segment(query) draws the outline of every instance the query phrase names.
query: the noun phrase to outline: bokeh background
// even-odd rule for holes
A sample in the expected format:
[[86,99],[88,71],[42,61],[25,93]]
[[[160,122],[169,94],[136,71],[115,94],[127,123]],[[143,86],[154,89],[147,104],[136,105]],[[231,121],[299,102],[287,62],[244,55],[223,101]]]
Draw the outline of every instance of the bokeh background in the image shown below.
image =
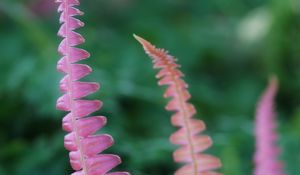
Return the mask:
[[[109,123],[102,132],[110,133],[115,138],[116,144],[107,152],[120,154],[124,163],[118,168],[127,170],[136,175],[171,175],[178,166],[173,163],[171,154],[176,147],[169,143],[168,137],[176,129],[170,125],[170,113],[163,110],[166,100],[161,97],[165,88],[157,87],[150,59],[145,55],[141,47],[132,37],[133,32],[142,36],[161,47],[165,48],[178,58],[192,94],[192,100],[198,111],[197,117],[205,121],[208,129],[205,133],[211,135],[215,144],[208,152],[220,157],[224,165],[221,171],[226,175],[252,175],[253,163],[252,158],[254,150],[253,122],[257,100],[266,86],[269,75],[276,74],[280,81],[280,90],[276,101],[278,114],[280,139],[279,143],[283,150],[281,158],[285,163],[285,169],[288,175],[300,175],[300,4],[300,0],[196,0],[192,1],[176,0],[91,0],[82,2],[80,9],[86,13],[81,18],[87,25],[78,31],[84,35],[87,41],[82,47],[91,52],[92,56],[87,62],[95,70],[87,79],[93,81],[101,82],[102,89],[90,97],[103,100],[105,106],[96,114],[107,115]],[[61,129],[61,121],[64,113],[55,110],[55,102],[59,96],[58,83],[62,75],[56,71],[56,63],[59,58],[56,49],[60,40],[56,35],[59,26],[55,3],[51,0],[0,0],[0,175],[63,175],[72,173],[68,161],[68,153],[63,147],[63,137],[65,133]]]

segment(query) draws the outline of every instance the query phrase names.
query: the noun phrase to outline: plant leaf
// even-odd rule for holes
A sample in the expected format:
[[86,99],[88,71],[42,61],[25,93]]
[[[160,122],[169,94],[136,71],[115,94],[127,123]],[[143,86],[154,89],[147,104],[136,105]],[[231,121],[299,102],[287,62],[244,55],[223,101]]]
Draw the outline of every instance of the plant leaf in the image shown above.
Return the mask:
[[64,145],[66,149],[70,151],[69,157],[72,168],[76,171],[73,175],[103,175],[107,174],[116,175],[130,175],[126,172],[107,173],[114,167],[121,163],[121,159],[117,155],[107,154],[99,154],[113,144],[113,138],[109,135],[105,134],[99,135],[93,135],[106,124],[106,118],[102,116],[88,116],[101,108],[102,102],[98,100],[88,100],[80,99],[95,92],[100,88],[98,83],[82,82],[78,81],[93,71],[89,66],[82,64],[77,64],[78,61],[86,59],[91,55],[88,52],[75,46],[82,44],[85,40],[82,36],[74,31],[74,30],[85,25],[84,23],[74,17],[78,15],[83,15],[83,13],[73,6],[79,5],[79,0],[56,0],[60,4],[57,11],[61,13],[60,20],[61,26],[58,33],[63,39],[60,44],[58,50],[62,57],[57,64],[58,71],[66,74],[60,83],[60,89],[64,94],[57,101],[57,108],[61,110],[70,112],[63,118],[62,129],[69,132],[64,139]]
[[272,77],[269,81],[269,85],[263,94],[258,104],[256,114],[255,137],[256,135],[256,152],[254,157],[255,167],[254,171],[254,175],[286,175],[283,171],[283,163],[278,160],[278,157],[280,153],[280,148],[276,144],[278,139],[278,135],[275,130],[277,127],[277,123],[275,118],[276,114],[274,110],[274,99],[277,92],[278,86],[278,82],[276,77]]
[[191,96],[187,89],[188,85],[182,80],[183,74],[179,69],[180,65],[175,62],[175,58],[171,56],[163,49],[158,49],[146,40],[138,36],[134,35],[134,36],[142,45],[147,54],[151,57],[155,68],[161,69],[157,75],[159,85],[169,85],[164,95],[165,98],[172,97],[166,107],[167,110],[175,112],[171,120],[173,125],[181,128],[171,136],[170,140],[173,144],[182,145],[179,149],[174,152],[173,157],[176,162],[187,164],[179,169],[174,175],[219,175],[221,174],[211,171],[221,167],[221,163],[219,159],[210,155],[202,154],[202,152],[212,145],[211,137],[200,135],[200,134],[205,128],[204,122],[193,118],[196,111],[193,105],[187,102]]

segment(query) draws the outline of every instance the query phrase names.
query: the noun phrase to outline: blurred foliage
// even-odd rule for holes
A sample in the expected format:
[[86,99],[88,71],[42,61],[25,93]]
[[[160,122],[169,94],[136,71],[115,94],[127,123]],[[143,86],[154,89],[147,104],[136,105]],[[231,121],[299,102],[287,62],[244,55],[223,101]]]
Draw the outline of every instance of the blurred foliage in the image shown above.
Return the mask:
[[[95,70],[88,80],[101,82],[102,89],[90,98],[100,98],[105,104],[99,114],[108,116],[109,122],[103,131],[112,134],[117,143],[107,152],[119,153],[124,160],[120,168],[125,169],[136,175],[161,175],[172,174],[177,165],[173,163],[171,154],[176,147],[168,143],[168,137],[175,129],[169,124],[170,113],[164,111],[165,100],[161,96],[164,89],[157,87],[150,61],[131,35],[135,33],[144,37],[178,57],[193,97],[191,101],[197,106],[198,116],[207,123],[207,132],[214,138],[214,146],[208,151],[222,158],[224,166],[221,171],[226,175],[251,175],[253,166],[252,157],[254,151],[253,118],[257,100],[266,85],[269,74],[277,74],[281,82],[281,86],[277,101],[277,107],[279,120],[280,144],[283,148],[282,158],[285,162],[287,175],[299,175],[300,151],[300,2],[296,0],[208,0],[194,1],[172,0],[94,0],[96,1],[82,1],[80,8],[86,14],[81,18],[87,25],[78,31],[86,37],[87,41],[82,47],[91,52],[92,56],[86,63],[90,64]],[[64,114],[55,110],[55,101],[60,94],[58,90],[58,82],[62,75],[55,70],[56,62],[59,58],[56,48],[60,40],[56,35],[59,25],[54,3],[48,0],[0,0],[0,7],[0,171],[0,175],[63,175],[72,173],[68,161],[68,153],[63,147],[63,139],[64,133],[61,129],[61,120]]]

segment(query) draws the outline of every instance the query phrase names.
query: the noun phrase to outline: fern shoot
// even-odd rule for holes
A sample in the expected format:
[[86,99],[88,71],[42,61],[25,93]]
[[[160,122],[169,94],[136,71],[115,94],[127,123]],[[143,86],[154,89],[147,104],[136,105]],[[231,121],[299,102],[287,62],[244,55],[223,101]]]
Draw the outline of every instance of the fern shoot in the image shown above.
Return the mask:
[[209,148],[212,144],[211,138],[208,136],[199,134],[205,129],[205,125],[203,121],[193,118],[196,112],[196,110],[191,103],[187,102],[191,96],[187,89],[188,85],[182,80],[183,74],[179,69],[179,65],[175,63],[175,58],[171,56],[167,52],[162,49],[158,49],[146,40],[138,36],[134,35],[134,36],[142,45],[147,54],[153,59],[154,68],[160,69],[159,73],[155,77],[159,79],[158,84],[161,85],[169,85],[164,95],[165,98],[171,98],[165,109],[167,110],[176,112],[171,119],[172,124],[180,128],[178,131],[171,135],[170,140],[173,144],[182,146],[174,152],[173,155],[174,161],[180,163],[186,163],[183,167],[176,171],[174,175],[222,175],[214,171],[215,170],[222,166],[219,159],[213,156],[201,153]]
[[278,160],[278,157],[280,153],[280,148],[276,144],[278,139],[278,135],[275,130],[277,127],[277,123],[275,118],[276,114],[274,110],[274,99],[276,95],[278,87],[278,80],[274,77],[269,80],[269,84],[267,88],[263,94],[258,104],[256,114],[255,130],[256,142],[256,152],[254,157],[255,167],[254,171],[254,175],[286,175],[283,171],[283,163]]
[[99,83],[84,82],[78,81],[82,78],[89,74],[92,70],[88,65],[76,63],[81,60],[86,59],[91,55],[87,51],[77,48],[76,46],[84,43],[85,39],[78,33],[73,30],[84,26],[84,23],[74,17],[78,15],[84,15],[81,11],[74,7],[75,6],[79,5],[79,0],[55,0],[59,3],[58,12],[61,13],[60,20],[61,26],[58,33],[63,39],[60,44],[58,50],[62,57],[58,62],[57,67],[58,70],[66,74],[60,82],[60,89],[64,94],[57,101],[57,108],[61,110],[69,112],[63,119],[62,128],[69,133],[64,137],[64,145],[66,149],[70,151],[69,155],[72,168],[77,171],[71,175],[130,175],[126,172],[119,172],[107,173],[114,167],[121,163],[121,159],[117,155],[109,154],[98,154],[113,145],[113,139],[110,135],[104,134],[95,135],[96,131],[102,128],[106,123],[106,118],[102,116],[91,116],[89,115],[101,108],[102,102],[98,100],[86,100],[82,98],[97,91],[99,88]]

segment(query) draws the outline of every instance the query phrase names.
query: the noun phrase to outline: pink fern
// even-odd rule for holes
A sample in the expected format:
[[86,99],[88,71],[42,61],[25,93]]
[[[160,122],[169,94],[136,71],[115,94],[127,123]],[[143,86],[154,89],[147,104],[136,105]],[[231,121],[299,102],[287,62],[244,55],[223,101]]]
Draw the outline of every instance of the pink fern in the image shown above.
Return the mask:
[[65,131],[69,132],[65,137],[64,142],[65,148],[70,151],[69,157],[72,168],[77,171],[71,175],[127,175],[130,173],[124,172],[107,173],[114,167],[122,162],[118,156],[110,154],[98,154],[109,147],[113,144],[113,140],[111,136],[106,134],[92,135],[106,124],[106,118],[102,116],[97,116],[87,117],[92,113],[101,108],[103,102],[96,100],[86,100],[81,98],[95,92],[99,89],[99,84],[79,81],[82,78],[89,74],[92,70],[89,66],[76,63],[79,61],[87,58],[91,55],[87,51],[74,47],[85,42],[84,37],[73,31],[76,29],[81,27],[85,24],[73,16],[75,16],[84,14],[73,6],[79,5],[79,0],[56,0],[59,3],[58,12],[61,12],[60,21],[62,25],[58,33],[63,39],[58,49],[62,57],[58,63],[57,68],[59,71],[64,73],[67,75],[60,81],[60,88],[64,95],[57,100],[57,109],[70,112],[63,118],[63,122],[62,126]]
[[278,139],[278,135],[275,131],[277,124],[275,118],[276,115],[274,111],[274,99],[277,92],[278,86],[277,78],[273,77],[270,81],[268,87],[263,94],[259,103],[258,103],[256,115],[256,124],[255,128],[256,142],[256,151],[254,159],[255,165],[254,175],[284,175],[283,168],[283,164],[277,159],[280,153],[280,149],[275,145]]
[[172,98],[166,107],[167,110],[176,112],[172,117],[171,121],[174,126],[180,127],[181,128],[170,137],[170,141],[174,144],[181,145],[181,147],[174,152],[173,156],[175,161],[179,163],[186,163],[186,165],[176,171],[175,175],[221,175],[213,171],[221,166],[221,163],[218,158],[206,154],[202,154],[202,152],[211,146],[212,142],[209,136],[202,135],[198,134],[205,129],[205,124],[200,120],[194,119],[193,116],[196,112],[196,111],[193,105],[187,102],[191,97],[187,89],[187,84],[182,80],[183,74],[178,69],[179,65],[175,63],[175,59],[162,49],[158,49],[149,42],[138,36],[134,35],[134,36],[142,45],[147,54],[153,59],[154,68],[161,68],[160,72],[156,76],[159,80],[158,85],[169,85],[164,95],[165,98],[171,97]]

